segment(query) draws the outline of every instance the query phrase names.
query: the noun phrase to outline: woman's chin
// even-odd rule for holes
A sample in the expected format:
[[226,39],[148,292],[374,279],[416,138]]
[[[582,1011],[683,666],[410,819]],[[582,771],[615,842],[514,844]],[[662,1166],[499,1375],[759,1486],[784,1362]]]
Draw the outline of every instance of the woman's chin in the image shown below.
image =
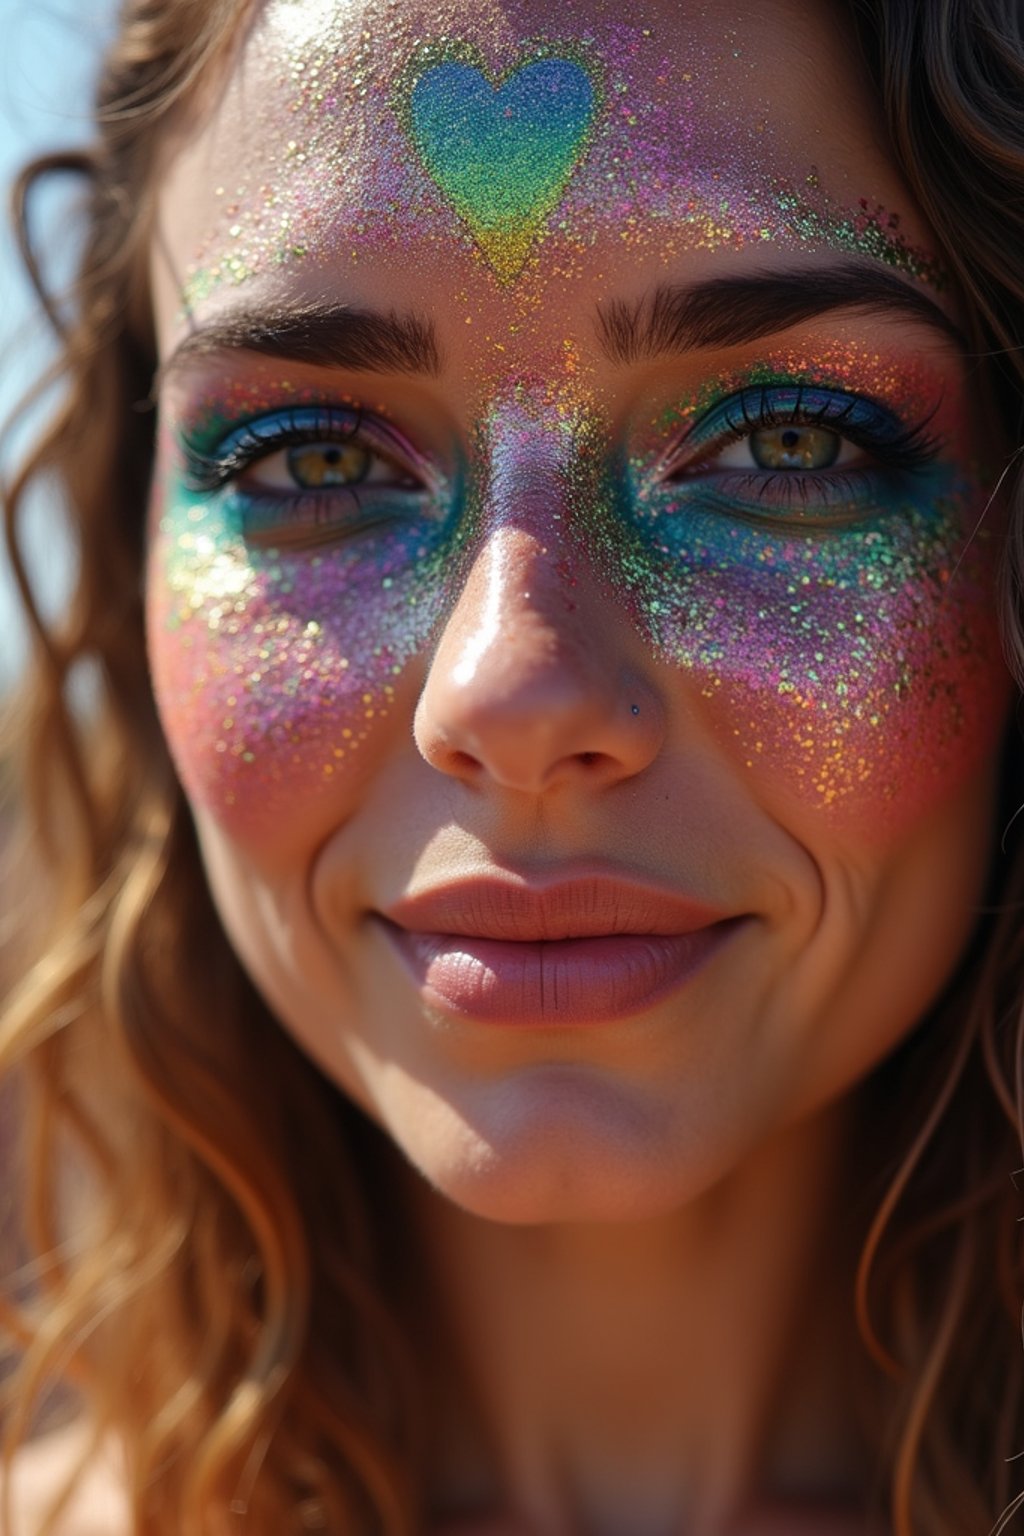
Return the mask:
[[418,1104],[384,1110],[384,1123],[405,1154],[436,1191],[467,1212],[483,1219],[514,1224],[635,1222],[660,1217],[699,1197],[727,1171],[740,1149],[728,1147],[726,1135],[696,1134],[679,1124],[678,1105],[670,1109],[652,1092],[618,1082],[591,1068],[557,1066],[520,1070],[513,1078],[466,1094],[458,1101],[417,1089]]

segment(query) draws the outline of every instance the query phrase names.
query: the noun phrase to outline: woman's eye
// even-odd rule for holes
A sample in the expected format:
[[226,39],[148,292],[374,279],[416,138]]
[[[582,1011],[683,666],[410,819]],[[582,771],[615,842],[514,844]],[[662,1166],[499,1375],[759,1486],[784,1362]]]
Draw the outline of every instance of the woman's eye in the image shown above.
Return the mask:
[[754,468],[771,471],[813,471],[848,467],[864,457],[863,450],[834,431],[818,426],[791,423],[757,428],[691,467],[690,473],[712,469],[737,470]]
[[374,528],[443,522],[450,505],[445,483],[436,466],[381,417],[348,406],[295,406],[239,424],[210,449],[181,434],[184,488],[191,493],[219,498],[246,543],[306,548],[361,535]]
[[772,469],[819,469],[832,466],[839,461],[843,442],[839,435],[829,430],[816,427],[791,425],[761,429],[751,434],[749,441],[750,451],[755,461],[760,467]]
[[252,461],[240,478],[241,483],[255,490],[287,492],[324,490],[369,485],[407,490],[417,488],[417,481],[399,465],[368,445],[352,441],[325,441],[295,444]]
[[656,467],[657,483],[674,498],[673,513],[693,510],[806,529],[835,529],[872,516],[895,495],[916,494],[922,474],[931,472],[943,443],[929,432],[931,414],[909,423],[884,404],[850,392],[801,383],[746,386],[710,408],[673,443]]
[[288,501],[297,497],[361,489],[368,495],[430,491],[437,480],[426,460],[387,423],[354,409],[300,406],[242,423],[211,448],[195,443],[186,432],[181,437],[186,483],[191,491],[213,493],[232,487],[242,496]]

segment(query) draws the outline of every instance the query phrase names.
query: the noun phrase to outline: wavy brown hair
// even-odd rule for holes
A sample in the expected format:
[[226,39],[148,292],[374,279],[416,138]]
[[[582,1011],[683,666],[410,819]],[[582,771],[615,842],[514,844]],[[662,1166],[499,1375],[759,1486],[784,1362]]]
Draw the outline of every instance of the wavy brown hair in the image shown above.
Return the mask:
[[[9,1277],[0,1315],[21,1355],[4,1416],[8,1454],[30,1434],[53,1387],[68,1381],[99,1437],[112,1429],[124,1445],[136,1536],[217,1536],[241,1515],[251,1536],[284,1536],[306,1530],[412,1536],[423,1525],[417,1396],[392,1304],[396,1264],[378,1214],[389,1204],[378,1136],[304,1057],[265,1009],[222,934],[204,879],[187,808],[168,761],[146,672],[141,599],[144,521],[155,429],[147,403],[156,359],[143,269],[156,167],[169,128],[237,40],[249,0],[128,0],[99,84],[94,147],[29,165],[15,188],[15,219],[26,264],[59,340],[60,407],[4,496],[6,536],[35,646],[11,735],[38,893],[26,967],[0,1028],[0,1070],[18,1079],[23,1141],[23,1223],[34,1264]],[[870,1367],[871,1433],[895,1536],[959,1536],[1014,1517],[1024,1434],[1024,1357],[1017,1331],[1024,1286],[1012,1174],[1020,1162],[1024,1073],[1024,851],[1011,830],[996,866],[991,910],[933,1019],[872,1076],[862,1092],[871,1165],[859,1167],[863,1248],[854,1301]],[[959,284],[981,371],[998,405],[1011,466],[1001,492],[1013,506],[1003,585],[1007,654],[1024,676],[1024,508],[1014,476],[1024,394],[1024,13],[1019,0],[847,0],[899,165],[936,233]],[[27,494],[43,478],[58,487],[81,554],[76,590],[58,624],[43,622],[18,544]],[[84,246],[72,291],[61,303],[50,296],[33,249],[28,217],[33,189],[58,173],[78,178]],[[97,685],[87,709],[75,704],[75,680],[84,667]]]

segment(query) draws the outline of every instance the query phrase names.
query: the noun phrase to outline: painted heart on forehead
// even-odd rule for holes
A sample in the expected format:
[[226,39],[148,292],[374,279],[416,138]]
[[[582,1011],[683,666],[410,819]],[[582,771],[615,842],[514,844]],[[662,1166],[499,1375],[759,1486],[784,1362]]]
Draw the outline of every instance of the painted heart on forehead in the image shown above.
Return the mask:
[[495,79],[471,45],[460,43],[418,54],[405,71],[396,99],[396,111],[423,167],[463,221],[502,284],[518,276],[534,243],[584,156],[601,101],[601,89],[592,68],[578,60],[548,53],[519,62]]

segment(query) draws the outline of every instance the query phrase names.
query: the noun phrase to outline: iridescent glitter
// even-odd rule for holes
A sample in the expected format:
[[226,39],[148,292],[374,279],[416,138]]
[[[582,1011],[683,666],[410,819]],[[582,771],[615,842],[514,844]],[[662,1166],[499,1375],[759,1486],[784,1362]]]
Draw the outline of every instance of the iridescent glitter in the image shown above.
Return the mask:
[[[926,807],[985,745],[1002,697],[992,596],[994,552],[986,529],[974,533],[981,492],[941,455],[914,472],[866,467],[805,478],[796,497],[784,475],[707,469],[678,479],[666,468],[667,418],[636,429],[625,467],[593,401],[549,381],[519,384],[493,399],[460,483],[404,500],[385,490],[366,523],[344,502],[333,529],[320,511],[316,542],[289,540],[288,502],[281,498],[278,542],[251,534],[246,492],[189,493],[178,469],[155,542],[151,589],[158,597],[154,680],[191,796],[229,816],[266,817],[326,789],[353,765],[365,740],[386,718],[406,662],[425,649],[482,544],[506,523],[531,530],[570,609],[578,579],[597,579],[634,620],[700,704],[723,748],[748,768],[766,767],[769,798],[803,801],[874,834]],[[899,407],[899,424],[926,417],[939,445],[958,428],[955,411],[933,412],[937,382],[856,347],[837,348],[830,358],[777,353],[703,391],[701,402],[673,413],[686,434],[709,433],[737,386],[789,409],[796,391],[818,390],[813,407],[838,394],[850,432],[857,429],[843,394],[859,379],[872,383],[879,411]],[[222,404],[201,429],[210,438],[225,429]]]
[[[419,256],[450,273],[453,255],[484,266],[499,286],[530,274],[534,282],[574,276],[596,244],[611,236],[634,260],[655,252],[668,262],[693,251],[722,252],[776,246],[797,250],[827,247],[880,260],[937,287],[946,281],[940,263],[905,238],[899,216],[864,188],[845,204],[825,189],[815,163],[787,166],[767,117],[745,122],[731,110],[732,87],[723,61],[689,54],[686,39],[623,23],[620,6],[590,8],[579,37],[561,30],[523,44],[499,7],[475,6],[472,25],[453,8],[434,7],[435,26],[427,37],[383,21],[357,28],[345,8],[272,1],[255,34],[285,63],[258,93],[265,158],[218,188],[220,213],[183,277],[186,309],[221,287],[267,277],[282,267],[325,272],[343,250],[352,266],[409,250],[411,230]],[[241,84],[233,88],[241,133],[256,110]],[[636,87],[640,77],[674,83],[672,94],[657,99]]]
[[[788,409],[800,393],[818,409],[832,396],[851,434],[859,429],[844,388],[858,380],[892,401],[894,434],[923,419],[935,433],[918,469],[885,469],[881,440],[871,461],[846,471],[805,476],[706,469],[678,482],[666,472],[664,424],[640,438],[624,475],[598,416],[549,390],[521,387],[495,403],[485,432],[492,482],[483,528],[525,520],[543,538],[572,603],[570,588],[588,570],[632,610],[636,622],[695,699],[720,747],[745,768],[759,771],[763,795],[776,805],[813,804],[836,825],[855,825],[868,840],[926,812],[988,747],[992,719],[1000,716],[1005,690],[992,602],[995,550],[981,519],[983,492],[939,450],[962,426],[953,410],[939,408],[941,384],[934,376],[853,347],[835,348],[830,358],[779,354],[750,367],[742,381],[767,410],[773,397]],[[733,377],[678,414],[685,423],[713,421],[717,403],[733,395]],[[541,512],[530,513],[529,484]]]
[[866,486],[869,508],[852,495],[819,509],[814,530],[756,503],[756,495],[638,484],[636,495],[637,534],[628,561],[630,579],[659,651],[697,683],[714,730],[749,768],[770,764],[770,796],[782,802],[796,798],[859,821],[871,807],[863,830],[873,836],[935,801],[972,755],[1000,698],[1000,677],[991,664],[998,642],[994,615],[986,602],[993,579],[993,551],[984,535],[966,545],[978,499],[947,470],[938,469],[910,483]]
[[[278,494],[276,515],[254,516],[254,494],[228,486],[212,493],[190,489],[182,449],[166,436],[161,449],[161,474],[168,491],[152,540],[149,586],[153,601],[153,679],[184,783],[193,799],[232,820],[270,825],[286,807],[293,818],[358,768],[362,746],[388,719],[404,664],[424,646],[437,618],[441,567],[452,560],[460,538],[457,496],[381,492],[360,509],[346,493],[317,493],[315,510],[307,514],[300,501]],[[265,400],[266,409],[310,396],[293,388],[269,392],[250,387],[228,403],[204,403],[187,432],[215,445],[244,401]]]
[[[981,521],[985,501],[958,364],[936,331],[931,355],[920,319],[846,312],[804,322],[812,342],[753,343],[619,366],[600,354],[598,317],[611,302],[635,303],[654,287],[778,269],[778,252],[793,253],[787,272],[851,253],[940,289],[944,272],[878,199],[825,176],[760,103],[760,61],[689,46],[674,27],[624,23],[621,6],[562,0],[558,28],[537,37],[492,3],[347,7],[271,0],[253,29],[254,64],[227,87],[214,192],[178,257],[186,304],[230,313],[240,283],[252,308],[323,303],[423,313],[437,328],[440,374],[412,379],[311,365],[258,365],[249,357],[208,363],[213,384],[168,413],[214,452],[244,422],[264,426],[291,401],[359,409],[402,425],[424,454],[447,442],[446,470],[418,497],[380,494],[373,518],[345,522],[352,501],[331,496],[304,512],[318,537],[292,539],[297,499],[288,491],[256,510],[242,475],[213,490],[190,489],[180,449],[168,440],[161,460],[167,494],[152,552],[153,664],[161,706],[189,794],[226,817],[265,823],[325,801],[380,755],[387,730],[400,730],[407,748],[417,678],[472,566],[508,528],[536,540],[538,581],[571,615],[588,582],[647,642],[659,685],[768,804],[807,806],[867,839],[951,793],[992,750],[1005,698],[992,598],[995,543]],[[754,432],[760,410],[794,423],[807,400],[825,429],[847,427],[865,455],[846,467],[801,475],[717,469],[714,456],[739,415]],[[207,168],[182,162],[190,209]],[[923,424],[917,457],[896,445]]]
[[427,49],[410,61],[396,94],[396,110],[426,170],[461,217],[503,283],[515,279],[531,247],[585,152],[588,134],[600,104],[600,92],[586,65],[571,58],[542,55],[520,62],[499,80],[490,80],[475,48],[458,44]]

